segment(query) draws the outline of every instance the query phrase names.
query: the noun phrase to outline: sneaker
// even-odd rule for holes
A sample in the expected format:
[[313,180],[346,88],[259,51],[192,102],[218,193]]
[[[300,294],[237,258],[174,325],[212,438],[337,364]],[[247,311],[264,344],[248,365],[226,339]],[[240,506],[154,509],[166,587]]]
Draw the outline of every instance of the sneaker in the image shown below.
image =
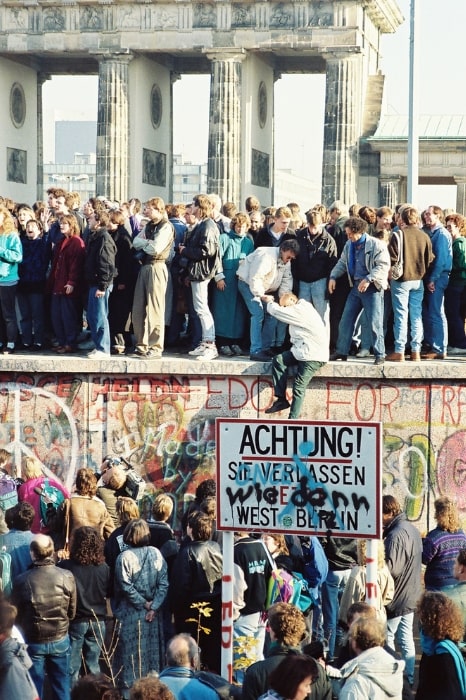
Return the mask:
[[366,358],[370,356],[370,351],[367,349],[361,349],[356,353],[356,357],[361,358]]
[[14,354],[15,350],[15,347],[13,346],[8,345],[4,347],[3,348],[3,354]]
[[195,355],[197,360],[210,360],[214,359],[218,357],[218,352],[215,343],[209,343],[204,343],[204,348],[202,354]]
[[187,353],[191,356],[195,356],[202,355],[205,349],[205,343],[201,342],[197,347]]
[[86,356],[90,359],[98,359],[102,358],[109,359],[110,355],[103,351],[101,351],[95,348],[96,349],[89,351]]
[[381,356],[379,357],[377,357],[374,362],[374,365],[384,365],[385,361],[385,358]]
[[466,355],[466,348],[452,347],[449,346],[448,349],[448,354],[461,355]]
[[347,355],[342,354],[335,352],[331,354],[329,358],[330,361],[347,361]]
[[268,408],[263,411],[267,414],[272,414],[286,409],[290,407],[290,403],[284,398],[277,398],[277,400]]
[[155,359],[159,359],[162,357],[162,353],[157,350],[153,348],[149,348],[146,353],[146,358]]
[[255,361],[267,362],[271,362],[272,358],[266,351],[258,351],[260,352],[250,354],[250,360]]
[[136,347],[132,352],[128,353],[129,357],[144,358],[147,356],[147,351],[141,349]]
[[237,344],[234,344],[230,346],[230,347],[233,353],[234,354],[240,356],[246,356],[250,353],[249,352],[243,349]]
[[221,346],[219,349],[219,353],[224,356],[232,357],[235,354],[230,346],[224,345],[226,346]]

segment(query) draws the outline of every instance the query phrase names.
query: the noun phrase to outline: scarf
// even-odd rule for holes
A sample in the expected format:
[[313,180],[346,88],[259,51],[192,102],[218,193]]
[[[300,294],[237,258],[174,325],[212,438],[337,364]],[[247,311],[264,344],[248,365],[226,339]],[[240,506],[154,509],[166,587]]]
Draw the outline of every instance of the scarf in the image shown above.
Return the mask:
[[354,277],[355,268],[356,252],[356,246],[359,246],[365,244],[366,238],[365,232],[360,239],[355,242],[351,242],[350,245],[348,260],[348,270],[351,277]]
[[449,653],[452,657],[455,664],[456,670],[463,695],[466,696],[466,666],[462,655],[457,645],[450,640],[437,641],[426,635],[424,633],[421,628],[420,635],[421,646],[424,653],[429,656],[445,653]]

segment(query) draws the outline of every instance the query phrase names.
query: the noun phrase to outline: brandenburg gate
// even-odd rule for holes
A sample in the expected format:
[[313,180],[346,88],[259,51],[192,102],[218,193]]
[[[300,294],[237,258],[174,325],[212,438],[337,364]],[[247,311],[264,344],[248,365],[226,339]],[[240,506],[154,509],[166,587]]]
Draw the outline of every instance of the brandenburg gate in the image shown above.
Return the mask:
[[[323,175],[323,200],[328,203],[335,199],[356,201],[360,177],[364,179],[364,192],[378,187],[378,173],[360,150],[360,137],[373,135],[379,121],[383,88],[379,50],[381,34],[395,32],[403,20],[395,0],[316,0],[283,2],[211,1],[206,2],[127,0],[2,0],[0,11],[0,84],[2,91],[0,149],[0,192],[23,202],[42,197],[42,84],[53,74],[99,74],[96,192],[120,201],[135,193],[143,199],[156,193],[170,201],[172,175],[172,86],[181,74],[200,73],[211,75],[208,154],[208,190],[218,192],[223,199],[241,203],[247,195],[254,194],[264,203],[273,197],[273,159],[274,83],[284,73],[320,73],[326,75]],[[312,107],[312,95],[302,94],[289,107],[289,128],[293,130],[293,111]],[[86,99],[86,94],[75,94],[76,107]],[[195,114],[196,103],[184,107]]]

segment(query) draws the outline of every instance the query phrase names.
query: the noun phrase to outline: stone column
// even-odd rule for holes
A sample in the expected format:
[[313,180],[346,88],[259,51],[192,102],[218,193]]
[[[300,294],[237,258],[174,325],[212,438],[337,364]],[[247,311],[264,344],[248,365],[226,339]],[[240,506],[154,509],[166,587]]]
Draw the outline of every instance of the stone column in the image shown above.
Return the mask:
[[45,192],[43,169],[43,111],[42,88],[45,81],[50,79],[51,76],[40,71],[37,75],[37,184],[36,197],[38,201],[43,200]]
[[233,54],[227,49],[223,49],[217,53],[208,53],[207,57],[211,60],[211,76],[209,122],[208,159],[207,187],[209,192],[218,193],[223,201],[231,201],[239,205],[240,201],[240,169],[241,135],[242,93],[242,62],[246,55],[235,49]]
[[396,204],[400,203],[400,177],[380,177],[380,198],[381,206],[386,206],[394,210]]
[[361,115],[363,99],[362,90],[362,54],[350,55],[346,52],[341,55],[330,54],[326,58],[326,88],[322,187],[322,201],[327,206],[337,199],[349,205],[357,201],[357,183],[359,152],[359,139],[361,135]]
[[459,176],[454,176],[454,179],[457,186],[456,201],[456,212],[462,215],[466,215],[466,178]]
[[112,200],[123,201],[128,198],[129,144],[129,110],[128,87],[128,68],[132,55],[128,53],[103,55],[99,56],[98,122],[97,127],[96,162],[96,194],[105,196]]

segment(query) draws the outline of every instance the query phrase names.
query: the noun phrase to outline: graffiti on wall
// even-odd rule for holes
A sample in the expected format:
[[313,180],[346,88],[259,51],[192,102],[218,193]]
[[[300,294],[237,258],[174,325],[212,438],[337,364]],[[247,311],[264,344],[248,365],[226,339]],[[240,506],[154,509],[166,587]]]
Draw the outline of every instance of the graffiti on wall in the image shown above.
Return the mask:
[[[0,375],[0,444],[11,452],[13,469],[20,473],[22,455],[34,455],[40,460],[46,473],[56,475],[72,488],[77,468],[88,466],[98,471],[103,457],[110,453],[125,457],[146,480],[149,497],[162,489],[172,495],[179,513],[193,495],[199,482],[215,474],[215,417],[261,418],[273,399],[271,377],[246,377],[87,375],[30,374]],[[432,500],[440,494],[455,495],[462,514],[466,519],[466,420],[466,387],[439,381],[396,382],[342,379],[337,381],[323,378],[313,380],[307,392],[303,415],[308,420],[337,421],[380,421],[383,425],[384,488],[399,497],[410,519],[418,523],[423,531],[430,525]]]

